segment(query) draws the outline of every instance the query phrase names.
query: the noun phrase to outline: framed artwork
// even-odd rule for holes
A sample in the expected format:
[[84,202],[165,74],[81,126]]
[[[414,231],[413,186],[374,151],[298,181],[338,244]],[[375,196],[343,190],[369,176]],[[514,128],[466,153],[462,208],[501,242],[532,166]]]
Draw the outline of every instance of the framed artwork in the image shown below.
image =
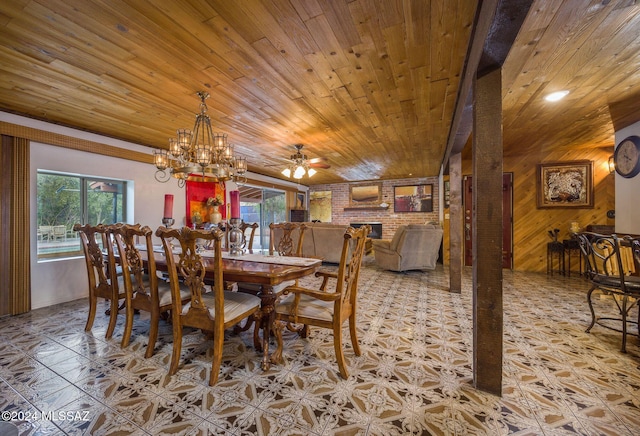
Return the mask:
[[212,205],[218,203],[219,205],[219,211],[222,215],[222,219],[226,219],[225,196],[225,186],[224,182],[212,182],[195,180],[187,180],[185,188],[186,196],[186,225],[190,227],[194,224],[199,225],[211,222],[211,218],[210,214],[214,211]]
[[379,205],[382,200],[382,183],[369,183],[367,184],[350,185],[350,194],[349,198],[351,207],[366,206]]
[[429,184],[423,185],[394,186],[394,212],[433,212],[433,185]]
[[297,192],[296,194],[295,209],[302,210],[306,210],[306,193],[304,192]]
[[593,208],[594,204],[593,191],[593,161],[584,160],[576,161],[539,164],[537,174],[537,208]]
[[332,218],[332,191],[318,191],[310,193],[309,197],[310,207],[309,219],[312,221],[331,222]]

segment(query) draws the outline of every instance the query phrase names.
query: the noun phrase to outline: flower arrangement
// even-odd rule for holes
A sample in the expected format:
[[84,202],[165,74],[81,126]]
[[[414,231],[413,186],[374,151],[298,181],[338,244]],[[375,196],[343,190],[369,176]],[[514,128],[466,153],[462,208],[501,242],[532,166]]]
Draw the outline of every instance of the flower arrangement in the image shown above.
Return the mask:
[[223,204],[222,200],[220,198],[216,197],[209,197],[206,203],[208,207],[209,206],[219,206]]

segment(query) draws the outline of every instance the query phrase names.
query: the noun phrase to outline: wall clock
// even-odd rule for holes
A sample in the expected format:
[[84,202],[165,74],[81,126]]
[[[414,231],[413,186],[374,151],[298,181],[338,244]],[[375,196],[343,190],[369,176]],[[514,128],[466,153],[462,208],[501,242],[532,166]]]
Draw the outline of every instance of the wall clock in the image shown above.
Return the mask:
[[626,178],[630,178],[636,176],[640,171],[640,137],[636,136],[629,136],[620,143],[616,149],[614,155],[615,169],[617,173]]

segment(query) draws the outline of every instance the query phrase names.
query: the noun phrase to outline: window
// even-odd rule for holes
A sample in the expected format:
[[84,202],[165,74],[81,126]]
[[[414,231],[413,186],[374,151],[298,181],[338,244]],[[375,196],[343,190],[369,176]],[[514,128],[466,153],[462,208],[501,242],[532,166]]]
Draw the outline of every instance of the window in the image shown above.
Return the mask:
[[82,251],[78,235],[72,230],[75,223],[96,225],[100,223],[107,224],[122,222],[125,213],[126,195],[126,182],[117,180],[102,179],[91,177],[39,171],[37,177],[37,253],[38,259],[45,259],[81,255]]
[[269,224],[272,222],[281,222],[286,221],[286,195],[284,191],[263,188],[245,185],[239,188],[240,192],[241,218],[247,223],[252,223],[257,222],[259,225],[254,240],[253,247],[254,251],[259,250],[268,250],[269,244]]

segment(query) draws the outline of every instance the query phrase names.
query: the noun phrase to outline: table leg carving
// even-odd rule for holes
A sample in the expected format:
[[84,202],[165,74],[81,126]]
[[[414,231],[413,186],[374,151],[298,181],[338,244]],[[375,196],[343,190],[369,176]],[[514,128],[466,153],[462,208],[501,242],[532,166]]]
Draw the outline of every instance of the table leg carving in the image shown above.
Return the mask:
[[286,323],[282,321],[276,321],[274,327],[274,333],[276,337],[276,341],[277,345],[276,349],[272,355],[270,359],[271,363],[276,364],[283,364],[284,360],[282,356],[283,350],[283,338],[282,333]]
[[275,303],[277,296],[273,291],[273,286],[263,285],[259,295],[262,301],[260,317],[260,322],[258,325],[262,326],[263,335],[262,340],[262,347],[263,357],[261,366],[263,370],[268,370],[270,367],[269,350],[269,341],[272,327],[275,320]]

